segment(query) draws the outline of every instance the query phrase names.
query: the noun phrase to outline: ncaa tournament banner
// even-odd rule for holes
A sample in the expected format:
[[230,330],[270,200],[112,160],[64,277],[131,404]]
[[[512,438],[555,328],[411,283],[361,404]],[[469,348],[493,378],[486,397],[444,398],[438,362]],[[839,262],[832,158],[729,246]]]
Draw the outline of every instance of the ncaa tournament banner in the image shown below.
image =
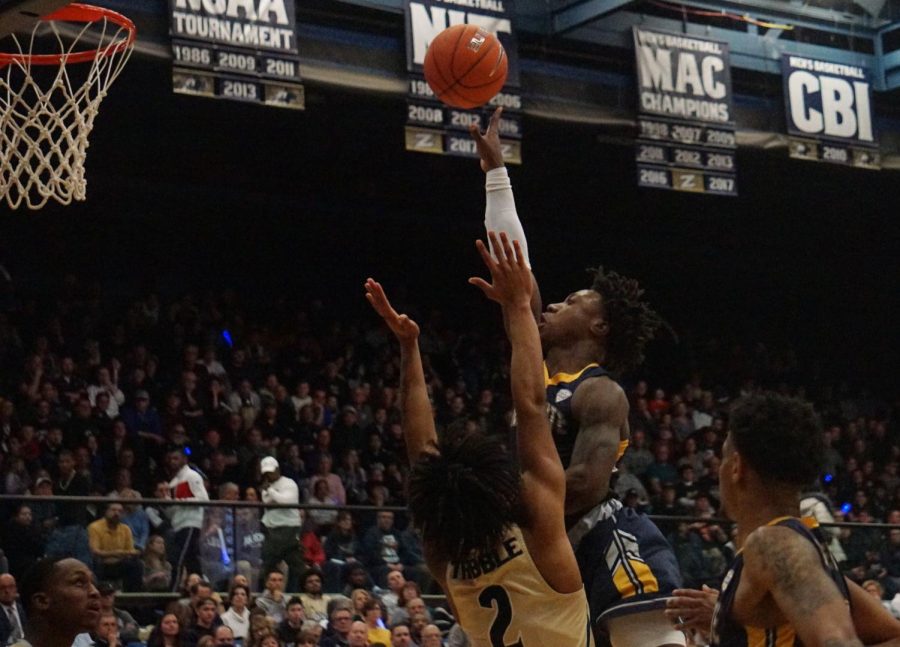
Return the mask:
[[173,56],[173,89],[176,93],[256,103],[285,108],[301,109],[305,107],[304,89],[301,83],[294,0],[169,0]]
[[880,169],[880,155],[873,125],[871,102],[871,82],[868,70],[861,67],[784,54],[782,58],[782,70],[790,154],[794,158],[850,165],[862,168]]
[[691,35],[670,33],[633,27],[638,86],[638,139],[636,145],[638,185],[643,187],[733,196],[737,195],[736,172],[736,147],[728,44]]
[[[500,126],[500,132],[505,161],[510,164],[521,164],[522,99],[519,89],[519,68],[517,47],[511,20],[514,0],[405,0],[407,70],[409,74],[409,85],[407,97],[407,123],[405,129],[405,148],[410,151],[478,158],[478,154],[474,142],[468,132],[470,124],[484,129],[492,112],[500,105],[504,108]],[[432,40],[444,29],[459,24],[474,24],[497,35],[506,52],[508,60],[508,75],[506,85],[485,107],[471,110],[449,107],[438,100],[424,79],[423,68],[426,51]]]

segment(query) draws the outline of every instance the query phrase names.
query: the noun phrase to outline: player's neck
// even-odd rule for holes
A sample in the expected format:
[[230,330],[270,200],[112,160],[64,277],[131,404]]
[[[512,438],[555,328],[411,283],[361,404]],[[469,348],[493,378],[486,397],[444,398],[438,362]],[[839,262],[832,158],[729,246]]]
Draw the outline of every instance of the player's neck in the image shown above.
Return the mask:
[[799,499],[795,492],[772,491],[772,489],[758,489],[741,504],[740,508],[730,515],[735,519],[737,526],[737,532],[736,543],[738,548],[742,548],[750,533],[776,519],[783,517],[799,517]]
[[548,350],[545,360],[548,371],[551,376],[561,373],[576,373],[589,364],[594,363],[602,364],[603,356],[602,352],[598,353],[597,344],[591,340],[583,340],[564,347],[554,347]]

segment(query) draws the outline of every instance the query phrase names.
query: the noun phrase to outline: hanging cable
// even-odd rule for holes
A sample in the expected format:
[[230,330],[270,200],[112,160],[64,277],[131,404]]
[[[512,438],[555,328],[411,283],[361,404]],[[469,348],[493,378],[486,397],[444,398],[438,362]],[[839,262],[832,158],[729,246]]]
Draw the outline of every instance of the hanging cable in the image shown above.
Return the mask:
[[769,29],[775,29],[787,31],[795,29],[793,25],[770,22],[753,18],[748,15],[740,15],[724,11],[725,10],[714,11],[689,8],[682,4],[674,4],[658,0],[646,0],[653,5],[665,9],[685,14],[707,17],[727,18],[732,20],[746,23]]

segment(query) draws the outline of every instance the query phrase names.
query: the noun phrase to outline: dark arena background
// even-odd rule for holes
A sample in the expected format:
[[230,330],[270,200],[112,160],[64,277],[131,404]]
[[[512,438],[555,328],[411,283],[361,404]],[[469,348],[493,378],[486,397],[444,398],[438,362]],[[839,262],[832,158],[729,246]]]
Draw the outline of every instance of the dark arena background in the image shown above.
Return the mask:
[[[0,208],[0,440],[4,568],[17,577],[55,541],[52,519],[71,504],[35,498],[33,522],[12,521],[39,491],[42,477],[58,483],[57,450],[44,441],[51,427],[59,427],[89,487],[82,495],[121,497],[125,487],[153,500],[164,467],[155,447],[134,441],[138,462],[125,478],[112,421],[132,409],[139,391],[148,390],[166,441],[186,439],[202,471],[212,467],[208,430],[221,430],[225,454],[237,461],[206,481],[213,500],[221,483],[235,481],[242,492],[258,487],[258,459],[268,453],[295,463],[301,503],[313,503],[318,430],[328,427],[353,434],[332,440],[336,473],[348,450],[357,449],[368,472],[385,480],[386,499],[373,494],[381,482],[348,483],[342,504],[396,506],[398,527],[405,528],[403,483],[408,470],[386,425],[369,428],[379,407],[395,422],[398,405],[382,392],[396,385],[396,349],[383,343],[380,323],[363,299],[363,281],[372,275],[427,327],[431,341],[429,376],[439,424],[470,417],[490,433],[505,433],[509,408],[506,344],[498,310],[465,280],[485,273],[473,242],[484,235],[484,178],[477,157],[407,151],[410,128],[430,129],[449,148],[453,125],[411,122],[420,70],[407,61],[409,0],[298,0],[284,3],[293,14],[298,73],[289,86],[303,86],[302,110],[225,97],[173,93],[173,73],[209,75],[216,95],[229,79],[265,91],[265,77],[176,61],[173,46],[262,54],[253,46],[210,44],[175,32],[173,13],[216,5],[212,0],[101,0],[96,3],[131,16],[139,31],[135,53],[99,109],[86,159],[87,200],[66,206],[50,203],[40,210]],[[730,402],[742,393],[766,388],[804,397],[817,406],[831,445],[818,487],[836,522],[888,524],[831,529],[846,574],[860,583],[874,581],[892,612],[900,618],[900,549],[900,372],[900,3],[894,1],[504,0],[515,38],[520,162],[508,168],[545,305],[590,285],[586,269],[600,265],[636,278],[673,330],[650,345],[644,366],[620,381],[630,399],[632,431],[644,432],[646,462],[636,461],[622,499],[648,513],[683,515],[685,522],[659,521],[682,563],[686,586],[717,585],[732,553],[709,458],[720,452]],[[736,196],[639,186],[642,107],[634,27],[727,43],[730,51],[729,95]],[[786,54],[865,69],[875,142],[795,131],[786,99]],[[184,395],[182,354],[189,344],[214,349],[226,371],[224,399],[247,377],[255,394],[263,445],[250,444],[248,429],[226,432],[228,412]],[[327,595],[387,586],[379,569],[373,507],[353,510],[358,557],[368,570],[357,580],[333,565],[327,541],[336,518],[312,513],[305,523],[307,563],[325,574]],[[109,580],[140,626],[156,625],[173,595],[116,574]],[[250,562],[252,595],[264,589],[257,544],[248,558],[236,534],[215,549],[233,553],[204,575],[225,598],[237,562]],[[266,380],[271,373],[293,395],[302,381],[332,397],[315,421],[306,420]],[[112,417],[95,406],[96,368],[116,364],[123,399]],[[94,412],[82,419],[60,383],[62,357],[72,357]],[[847,153],[846,163],[791,157],[798,139]],[[138,345],[155,359],[159,371],[147,383],[135,381]],[[86,513],[62,515],[79,529],[104,516],[101,506],[92,503]],[[440,592],[421,577],[433,619],[445,619]],[[478,3],[422,1],[424,7],[477,12]],[[142,320],[151,294],[161,301],[158,319]],[[277,423],[266,419],[266,398],[276,399]],[[371,449],[368,431],[379,432],[386,449]],[[150,631],[134,631],[123,642],[145,642]],[[874,169],[857,160],[861,150],[877,158]],[[677,162],[655,165],[672,181]],[[235,368],[236,350],[246,350],[248,364]],[[663,491],[670,481],[679,495],[673,504]],[[659,445],[671,448],[671,460],[659,460]],[[56,384],[58,403],[41,387]],[[704,455],[695,463],[687,439]],[[698,467],[685,483],[683,465]]]

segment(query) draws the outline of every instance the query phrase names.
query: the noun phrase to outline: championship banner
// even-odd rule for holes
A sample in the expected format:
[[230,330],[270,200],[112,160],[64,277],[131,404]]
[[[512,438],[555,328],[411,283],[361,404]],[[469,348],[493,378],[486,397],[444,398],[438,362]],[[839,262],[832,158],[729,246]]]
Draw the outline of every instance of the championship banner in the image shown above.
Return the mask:
[[783,80],[790,156],[794,158],[850,165],[861,168],[878,169],[881,163],[877,140],[874,134],[871,105],[871,84],[868,70],[861,67],[784,54],[782,58]]
[[[522,100],[519,90],[519,69],[517,48],[511,21],[513,0],[405,0],[407,66],[409,77],[409,88],[407,98],[407,124],[405,128],[405,148],[410,151],[479,158],[476,147],[468,131],[470,124],[484,129],[495,108],[501,105],[504,109],[499,127],[505,162],[512,164],[521,164]],[[506,86],[482,109],[468,110],[449,107],[438,100],[422,75],[425,54],[430,43],[445,28],[459,24],[475,24],[497,35],[506,52],[508,60],[508,73]]]
[[227,99],[293,109],[305,109],[304,87],[301,83],[294,0],[169,0],[173,56],[173,89],[175,93]]
[[639,186],[699,193],[736,196],[736,147],[728,44],[682,34],[674,34],[633,27],[636,55],[639,105],[636,157]]

